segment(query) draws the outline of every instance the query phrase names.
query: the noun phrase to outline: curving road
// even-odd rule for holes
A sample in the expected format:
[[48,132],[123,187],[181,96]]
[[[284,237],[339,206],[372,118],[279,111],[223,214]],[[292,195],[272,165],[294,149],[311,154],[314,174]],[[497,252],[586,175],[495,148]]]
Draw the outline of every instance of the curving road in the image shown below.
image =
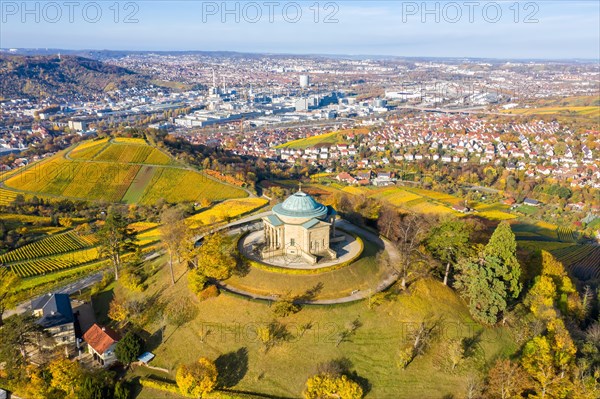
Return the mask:
[[[348,296],[334,299],[306,301],[304,304],[324,305],[331,305],[352,302],[364,299],[378,292],[380,292],[388,288],[398,280],[399,276],[398,272],[390,267],[387,275],[377,286],[375,290],[357,291]],[[342,219],[336,221],[336,225],[347,231],[360,235],[363,238],[374,243],[380,247],[384,248],[388,254],[390,264],[397,264],[399,260],[399,256],[398,249],[389,241],[372,232],[352,224]],[[53,290],[54,293],[60,293],[73,294],[90,286],[102,280],[104,271],[100,271],[92,274]],[[229,229],[232,234],[242,233],[244,225],[260,220],[263,217],[271,214],[271,211],[266,211],[239,219],[222,226],[217,227],[214,231]],[[257,295],[231,286],[221,281],[218,286],[224,290],[248,298],[260,300],[271,301],[275,299],[271,296]],[[44,295],[22,302],[13,309],[3,312],[3,318],[16,314],[20,314],[31,310],[31,302]],[[161,252],[154,252],[143,260],[150,260],[160,256]],[[198,239],[202,238],[202,235],[195,238]]]
[[[364,299],[374,294],[382,291],[388,288],[398,280],[399,276],[398,272],[390,267],[387,275],[377,286],[375,290],[357,291],[348,296],[342,298],[317,300],[303,302],[303,304],[324,305],[331,305],[352,302]],[[398,250],[391,242],[369,231],[352,224],[342,219],[336,221],[336,225],[345,230],[359,235],[363,238],[374,243],[379,246],[384,248],[388,254],[390,264],[398,264],[400,257]],[[269,296],[259,295],[230,286],[224,282],[219,282],[219,288],[229,292],[249,298],[268,301],[273,301],[275,297]],[[257,219],[259,215],[252,216]]]

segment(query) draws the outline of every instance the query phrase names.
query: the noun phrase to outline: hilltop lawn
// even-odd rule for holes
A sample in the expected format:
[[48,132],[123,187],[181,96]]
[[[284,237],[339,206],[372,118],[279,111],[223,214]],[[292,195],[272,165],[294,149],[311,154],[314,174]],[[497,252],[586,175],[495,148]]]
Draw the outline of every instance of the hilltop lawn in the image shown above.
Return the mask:
[[[197,307],[194,319],[179,327],[168,323],[165,329],[162,319],[147,324],[145,328],[150,337],[148,347],[156,356],[151,365],[168,369],[168,376],[151,371],[146,372],[174,381],[175,371],[179,364],[193,362],[201,356],[217,359],[226,359],[242,366],[239,374],[231,380],[235,390],[292,398],[300,397],[308,377],[315,373],[319,363],[343,358],[361,380],[367,392],[366,398],[425,398],[464,397],[469,378],[501,354],[512,354],[515,349],[512,337],[502,328],[485,328],[472,321],[464,304],[451,289],[434,280],[421,280],[413,284],[408,291],[369,309],[365,301],[333,306],[307,306],[297,314],[279,319],[288,335],[287,340],[266,351],[258,336],[258,330],[272,322],[275,317],[268,303],[249,300],[223,292],[219,297],[200,302],[189,292],[183,266],[179,265],[177,271],[178,280],[174,287],[169,284],[167,268],[163,268],[148,281],[149,290],[142,294],[129,294],[120,286],[115,287],[115,296],[135,298],[157,294],[163,299],[183,296]],[[438,333],[426,355],[419,357],[405,369],[399,367],[397,361],[399,348],[415,326],[422,321],[438,324]],[[454,372],[445,371],[439,362],[448,338],[473,338],[474,355],[470,357]],[[139,398],[149,398],[157,392],[144,389]],[[358,326],[354,333],[345,335],[352,323]],[[139,370],[130,374],[132,379],[139,374]]]

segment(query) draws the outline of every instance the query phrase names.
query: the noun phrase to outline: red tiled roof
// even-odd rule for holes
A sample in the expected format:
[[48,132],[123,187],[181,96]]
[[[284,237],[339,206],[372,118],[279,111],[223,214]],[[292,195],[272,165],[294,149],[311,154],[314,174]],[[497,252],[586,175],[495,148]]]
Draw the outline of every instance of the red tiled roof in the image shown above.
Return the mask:
[[105,327],[101,327],[97,324],[95,324],[87,330],[83,336],[84,341],[85,341],[100,355],[104,353],[109,347],[120,339],[119,335],[114,331],[109,328]]

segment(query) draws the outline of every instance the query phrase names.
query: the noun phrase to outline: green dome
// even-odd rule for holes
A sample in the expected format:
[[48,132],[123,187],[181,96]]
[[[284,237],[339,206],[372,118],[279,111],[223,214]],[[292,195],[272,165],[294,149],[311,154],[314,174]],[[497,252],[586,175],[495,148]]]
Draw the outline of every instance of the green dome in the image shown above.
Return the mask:
[[322,204],[318,203],[314,198],[306,193],[299,191],[286,199],[283,203],[275,205],[272,211],[276,214],[289,217],[302,218],[320,218],[325,217],[328,213],[328,208]]

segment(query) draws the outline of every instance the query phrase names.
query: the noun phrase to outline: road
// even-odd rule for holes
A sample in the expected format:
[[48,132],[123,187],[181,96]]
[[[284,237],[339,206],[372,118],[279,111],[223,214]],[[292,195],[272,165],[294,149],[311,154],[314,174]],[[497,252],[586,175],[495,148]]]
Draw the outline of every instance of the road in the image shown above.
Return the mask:
[[[390,264],[397,264],[399,259],[398,249],[389,241],[367,230],[363,229],[344,220],[339,220],[335,223],[344,230],[361,235],[365,239],[384,247],[389,256]],[[398,280],[398,273],[391,268],[387,277],[380,282],[374,291],[358,291],[346,297],[327,300],[318,300],[308,301],[307,304],[315,304],[322,305],[346,303],[360,300],[368,297],[373,294],[385,290]],[[52,290],[53,293],[63,293],[71,295],[91,286],[96,283],[102,280],[104,271],[100,271],[76,281],[65,285],[57,289]],[[248,216],[219,227],[215,230],[231,229],[231,233],[235,234],[243,232],[243,226],[250,222],[259,220],[263,217],[272,214],[271,210]],[[233,293],[250,298],[271,301],[274,297],[257,295],[220,283],[220,288]],[[31,303],[42,296],[40,296],[30,299],[21,303],[14,308],[3,313],[3,318],[16,314],[20,314],[31,310]],[[153,253],[143,260],[150,260],[160,256],[160,253]],[[204,236],[197,236],[196,240],[200,239]]]
[[[104,270],[84,277],[74,282],[72,282],[51,291],[53,293],[69,294],[70,295],[77,293],[81,290],[85,289],[102,280],[105,271]],[[5,311],[1,317],[5,318],[15,314],[21,314],[31,310],[31,303],[47,294],[46,292],[45,294],[32,298],[17,305],[15,308]],[[151,260],[161,255],[158,253],[154,253],[148,256],[143,260]]]

